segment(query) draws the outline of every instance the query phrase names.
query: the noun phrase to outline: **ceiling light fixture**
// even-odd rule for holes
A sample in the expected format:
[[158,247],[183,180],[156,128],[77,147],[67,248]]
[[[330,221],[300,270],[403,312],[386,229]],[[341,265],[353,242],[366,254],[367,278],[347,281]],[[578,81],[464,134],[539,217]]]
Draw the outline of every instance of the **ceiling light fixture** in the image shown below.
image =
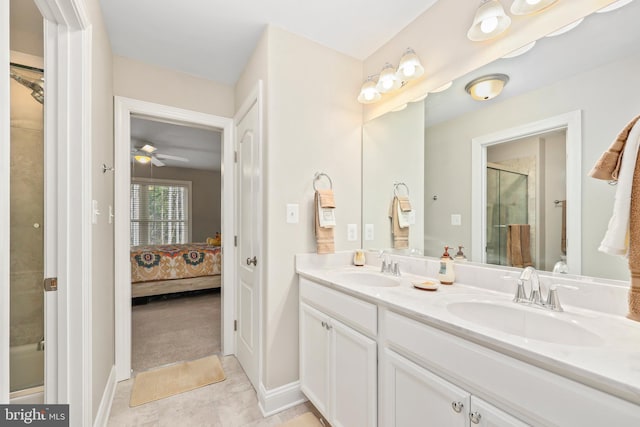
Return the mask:
[[492,74],[479,77],[469,82],[465,87],[465,91],[470,94],[473,99],[481,101],[492,99],[499,95],[509,80],[509,76],[502,74]]
[[511,13],[515,15],[526,15],[536,13],[544,10],[551,6],[557,2],[557,0],[514,0],[510,9]]
[[150,162],[151,161],[151,157],[146,155],[140,154],[138,154],[134,156],[134,159],[138,162],[142,164],[146,164]]
[[473,41],[484,41],[497,36],[507,30],[511,23],[511,18],[505,12],[501,4],[498,0],[483,0],[476,13],[473,22],[467,33],[467,37]]
[[596,11],[596,13],[604,13],[616,10],[632,2],[634,0],[619,0],[615,2]]
[[374,80],[374,76],[369,76],[362,86],[358,98],[359,103],[368,104],[376,102],[381,99],[381,95],[376,86],[376,82]]
[[545,37],[554,37],[568,32],[577,27],[584,19],[585,18],[580,18],[580,19],[553,32],[546,35]]
[[535,46],[536,42],[537,41],[534,41],[517,49],[501,57],[504,59],[507,59],[516,57],[522,55],[530,50]]

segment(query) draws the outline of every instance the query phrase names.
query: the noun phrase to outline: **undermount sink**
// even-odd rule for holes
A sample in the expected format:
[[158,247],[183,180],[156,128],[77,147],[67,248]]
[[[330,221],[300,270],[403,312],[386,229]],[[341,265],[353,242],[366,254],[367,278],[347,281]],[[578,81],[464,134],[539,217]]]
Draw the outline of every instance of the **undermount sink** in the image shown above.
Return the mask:
[[523,338],[556,344],[593,347],[602,345],[604,341],[601,337],[580,324],[578,320],[568,317],[562,318],[566,313],[561,314],[523,306],[515,304],[484,301],[465,301],[463,302],[454,302],[447,304],[447,310],[456,317],[492,329]]
[[398,286],[400,283],[400,279],[396,277],[386,275],[368,270],[362,271],[357,271],[353,270],[351,271],[339,272],[338,274],[341,279],[348,282],[362,284],[362,285],[380,287],[389,287]]

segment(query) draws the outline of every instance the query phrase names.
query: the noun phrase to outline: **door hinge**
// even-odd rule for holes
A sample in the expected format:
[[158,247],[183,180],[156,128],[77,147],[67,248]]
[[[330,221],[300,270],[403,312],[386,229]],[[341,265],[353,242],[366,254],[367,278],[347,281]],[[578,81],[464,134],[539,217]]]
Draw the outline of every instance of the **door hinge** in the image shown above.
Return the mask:
[[43,283],[44,285],[44,290],[47,292],[57,291],[57,277],[54,277],[50,278],[45,278]]
[[234,331],[237,331],[237,327],[238,321],[236,320],[234,320]]
[[234,246],[237,247],[238,245],[238,237],[236,234],[234,237]]
[[236,151],[234,151],[234,163],[237,163],[238,161],[238,152]]

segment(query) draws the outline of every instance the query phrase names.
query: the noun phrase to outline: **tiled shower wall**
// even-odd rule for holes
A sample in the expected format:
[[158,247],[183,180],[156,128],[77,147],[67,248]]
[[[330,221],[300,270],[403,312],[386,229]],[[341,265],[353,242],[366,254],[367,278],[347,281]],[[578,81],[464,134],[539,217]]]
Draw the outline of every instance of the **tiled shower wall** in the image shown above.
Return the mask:
[[[31,97],[30,90],[11,80],[11,179],[10,210],[11,214],[10,233],[10,296],[10,345],[14,346],[39,342],[44,334],[43,286],[43,194],[44,190],[43,169],[43,106]],[[21,72],[19,73],[35,80],[41,76],[37,73]]]

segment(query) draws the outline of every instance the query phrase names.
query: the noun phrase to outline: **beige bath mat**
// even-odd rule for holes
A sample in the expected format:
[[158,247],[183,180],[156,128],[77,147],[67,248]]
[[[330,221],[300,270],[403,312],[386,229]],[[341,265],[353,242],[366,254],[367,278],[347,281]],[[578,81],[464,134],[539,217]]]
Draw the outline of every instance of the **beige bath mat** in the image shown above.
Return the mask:
[[306,412],[306,413],[278,426],[281,427],[323,427],[323,426],[315,415],[310,412]]
[[214,355],[193,361],[179,363],[174,365],[139,373],[135,378],[130,400],[130,407],[136,406],[188,391],[224,380],[225,375],[218,357]]

